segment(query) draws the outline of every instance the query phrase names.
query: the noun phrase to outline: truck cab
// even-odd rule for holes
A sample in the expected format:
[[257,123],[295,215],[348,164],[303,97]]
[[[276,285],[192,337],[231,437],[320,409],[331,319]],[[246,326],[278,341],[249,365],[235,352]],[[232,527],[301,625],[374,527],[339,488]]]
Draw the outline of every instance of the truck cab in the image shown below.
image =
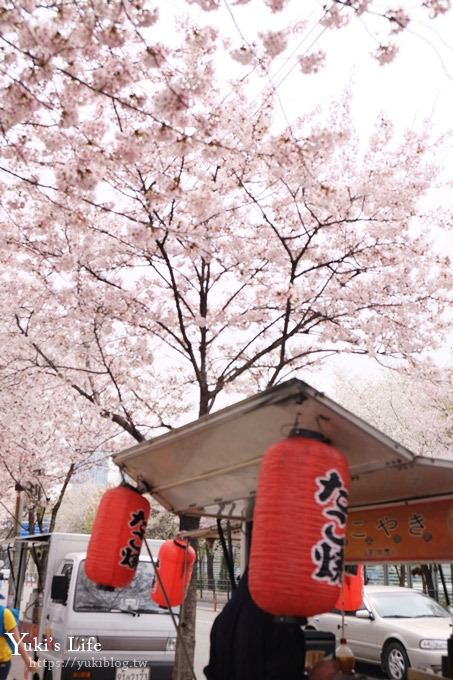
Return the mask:
[[[24,640],[30,653],[39,663],[38,680],[157,680],[169,680],[172,674],[176,639],[175,623],[178,612],[159,607],[150,598],[154,572],[152,561],[146,552],[141,555],[135,576],[131,584],[123,589],[107,590],[99,588],[85,577],[84,566],[89,535],[55,533],[48,536],[48,541],[33,538],[16,540],[14,563],[19,574],[8,600],[9,607],[20,606],[20,632],[26,634]],[[23,679],[23,664],[20,657],[13,657],[11,678]],[[152,552],[155,556],[161,541],[147,541]]]

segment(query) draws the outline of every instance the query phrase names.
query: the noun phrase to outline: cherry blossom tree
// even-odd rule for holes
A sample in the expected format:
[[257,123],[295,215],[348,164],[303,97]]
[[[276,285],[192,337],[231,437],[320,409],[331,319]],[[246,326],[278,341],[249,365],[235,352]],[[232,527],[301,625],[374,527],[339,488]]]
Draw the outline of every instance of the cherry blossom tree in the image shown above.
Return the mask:
[[[269,386],[340,351],[416,361],[416,356],[442,336],[445,323],[442,314],[448,290],[447,258],[434,255],[424,229],[411,226],[418,200],[429,187],[434,171],[427,158],[424,137],[411,132],[397,145],[386,122],[380,123],[368,149],[362,153],[353,135],[345,107],[337,107],[327,121],[300,120],[296,133],[272,134],[268,110],[250,119],[238,99],[224,111],[217,128],[226,144],[223,151],[179,142],[143,127],[130,117],[120,118],[116,131],[106,109],[70,130],[71,144],[63,144],[67,130],[51,154],[57,172],[68,178],[55,193],[34,184],[8,186],[2,199],[5,235],[2,325],[7,370],[14,376],[45,379],[84,400],[98,418],[122,430],[137,441],[179,423],[196,409],[200,416],[210,411],[221,394],[233,390],[238,394]],[[102,178],[102,189],[76,183],[88,159],[96,176]],[[194,528],[196,518],[182,518],[181,529]],[[432,217],[419,213],[419,225],[426,225]],[[436,216],[440,228],[450,215]],[[86,145],[97,147],[88,158]],[[123,144],[125,157],[114,151]]]
[[[89,478],[85,481],[71,483],[65,493],[56,519],[55,530],[58,531],[80,533],[90,533],[99,503],[103,494],[107,488],[111,488],[111,484],[107,486],[99,485]],[[165,539],[174,537],[178,531],[178,522],[174,514],[167,511],[151,498],[151,513],[147,528],[147,536],[154,539]],[[81,470],[86,470],[87,466],[83,465]]]
[[147,527],[147,536],[154,539],[166,539],[173,538],[178,532],[178,521],[174,514],[168,511],[156,502],[155,500],[151,499],[151,512]]
[[3,499],[8,496],[8,491],[14,490],[21,495],[21,515],[15,518],[20,522],[26,520],[32,533],[36,524],[42,531],[46,515],[46,525],[52,531],[65,492],[74,474],[93,465],[93,456],[101,446],[107,451],[111,450],[110,438],[113,434],[111,424],[98,419],[81,399],[60,385],[52,385],[52,378],[48,375],[36,376],[32,380],[24,374],[25,368],[16,366],[10,370],[5,360],[0,365],[0,426],[2,441],[0,488]]
[[441,372],[432,370],[431,379],[421,376],[386,370],[373,379],[339,373],[336,378],[332,394],[336,400],[350,410],[375,426],[393,439],[418,455],[437,457],[451,457],[451,447],[453,432],[453,387],[451,383],[451,373],[447,368]]
[[[33,124],[29,113],[41,111],[47,119],[51,113],[64,124],[70,125],[82,102],[75,105],[71,92],[76,88],[85,90],[84,103],[91,101],[94,95],[103,95],[122,109],[156,118],[156,122],[168,123],[164,118],[133,90],[132,86],[142,79],[149,80],[149,70],[154,70],[184,109],[199,97],[199,84],[180,79],[177,87],[171,82],[176,71],[172,56],[174,40],[163,41],[169,16],[175,11],[169,3],[159,6],[140,0],[80,3],[60,0],[36,3],[31,0],[4,1],[0,4],[2,23],[0,42],[5,56],[4,68],[0,77],[3,104],[2,125],[5,131],[19,122]],[[303,15],[296,0],[228,0],[182,0],[182,6],[189,10],[195,8],[198,20],[215,28],[213,41],[227,51],[231,58],[243,65],[266,70],[275,58],[294,48],[293,43],[307,32],[307,19],[316,4],[306,2]],[[389,2],[387,10],[374,0],[327,0],[319,9],[317,24],[322,31],[342,29],[355,20],[371,35],[371,47],[377,60],[382,64],[392,61],[397,53],[399,35],[411,30],[412,15],[417,12],[425,19],[435,19],[450,11],[450,0],[425,0],[409,10]],[[248,4],[260,18],[253,36],[247,39],[242,32],[234,13],[240,10]],[[325,56],[321,49],[304,50],[298,57],[302,72],[316,72],[322,64]],[[238,30],[234,41],[228,31],[222,30],[222,20],[217,16],[222,8],[230,15]],[[196,130],[202,135],[208,133],[200,120]],[[206,15],[200,20],[200,8]]]
[[[349,410],[358,415],[416,454],[438,458],[446,457],[452,459],[453,420],[453,395],[452,374],[446,366],[442,371],[433,366],[430,378],[411,373],[384,370],[378,377],[372,379],[338,373],[332,395]],[[435,591],[432,564],[421,564],[412,569],[412,575],[421,575],[424,592],[435,598]],[[407,573],[407,565],[394,565],[401,585],[405,585]]]
[[91,529],[102,494],[105,489],[89,480],[83,483],[75,483],[70,486],[66,492],[62,501],[61,507],[57,516],[55,530],[64,532],[75,533],[91,533]]
[[[0,326],[5,413],[22,412],[10,434],[9,462],[18,456],[15,441],[23,444],[24,460],[31,460],[35,440],[43,445],[46,474],[54,474],[52,464],[72,450],[75,462],[115,435],[118,447],[128,441],[141,441],[195,416],[209,413],[219,401],[270,386],[341,351],[394,358],[415,366],[424,349],[440,343],[447,327],[445,308],[451,283],[448,259],[433,251],[429,229],[434,220],[439,231],[451,224],[448,210],[425,211],[419,202],[436,180],[435,147],[427,132],[409,131],[398,141],[388,120],[379,120],[367,146],[355,135],[346,100],[320,116],[307,114],[283,127],[274,121],[275,88],[268,86],[257,103],[249,98],[246,80],[255,68],[265,72],[270,59],[285,50],[289,28],[277,35],[262,31],[256,43],[227,47],[239,69],[237,80],[228,83],[219,73],[225,36],[206,21],[195,27],[189,18],[180,20],[179,38],[164,44],[157,13],[140,3],[35,3],[24,1],[4,5],[1,37],[5,66],[0,77],[3,94],[1,115],[1,270]],[[323,21],[340,28],[344,18],[371,11],[373,2],[328,2]],[[188,647],[193,650],[195,606],[193,589],[182,620]],[[404,28],[406,16],[384,13],[385,26]],[[183,680],[193,675],[178,651],[178,671]],[[424,5],[433,14],[448,10],[448,5],[433,1]],[[181,529],[197,528],[197,518],[181,517]],[[292,3],[274,0],[266,4],[276,13]],[[207,0],[196,5],[213,11],[218,3]],[[320,54],[312,56],[313,68],[320,64]]]

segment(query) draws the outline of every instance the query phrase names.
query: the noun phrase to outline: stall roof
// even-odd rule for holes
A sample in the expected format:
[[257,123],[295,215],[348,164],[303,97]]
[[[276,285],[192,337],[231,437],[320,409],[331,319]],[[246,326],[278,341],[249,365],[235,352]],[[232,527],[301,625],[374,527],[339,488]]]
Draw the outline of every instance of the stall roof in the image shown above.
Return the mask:
[[186,425],[169,433],[120,452],[114,456],[114,461],[134,479],[142,478],[149,486],[152,494],[164,507],[178,514],[213,516],[235,519],[242,519],[252,507],[261,460],[266,448],[288,435],[295,422],[299,427],[322,432],[348,459],[351,475],[350,509],[420,498],[432,498],[453,494],[453,461],[417,456],[302,381],[293,379]]

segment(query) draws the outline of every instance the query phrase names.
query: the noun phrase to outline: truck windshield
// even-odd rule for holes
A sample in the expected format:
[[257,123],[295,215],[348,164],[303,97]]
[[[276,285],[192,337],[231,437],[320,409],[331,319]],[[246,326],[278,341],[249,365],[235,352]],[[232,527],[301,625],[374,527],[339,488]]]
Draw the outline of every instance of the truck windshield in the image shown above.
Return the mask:
[[152,586],[154,570],[151,562],[140,561],[134,579],[127,588],[108,591],[100,589],[86,577],[84,569],[84,560],[79,564],[74,602],[74,611],[107,612],[124,612],[132,614],[153,613],[167,613],[168,610],[162,609],[151,600],[150,594]]

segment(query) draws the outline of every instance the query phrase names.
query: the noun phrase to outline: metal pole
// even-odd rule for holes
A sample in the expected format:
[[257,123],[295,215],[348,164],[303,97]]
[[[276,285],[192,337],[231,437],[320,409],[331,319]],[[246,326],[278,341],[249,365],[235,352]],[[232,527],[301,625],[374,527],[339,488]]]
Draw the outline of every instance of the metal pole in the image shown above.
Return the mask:
[[412,566],[414,565],[410,564],[408,565],[407,566],[407,573],[408,587],[411,588],[413,587],[412,568]]
[[438,564],[434,564],[430,566],[433,574],[433,581],[435,598],[438,602],[439,598],[439,589],[438,568]]
[[442,566],[439,562],[438,566],[438,570],[441,580],[443,588],[445,598],[447,607],[448,606],[450,606],[450,600],[446,583]]

